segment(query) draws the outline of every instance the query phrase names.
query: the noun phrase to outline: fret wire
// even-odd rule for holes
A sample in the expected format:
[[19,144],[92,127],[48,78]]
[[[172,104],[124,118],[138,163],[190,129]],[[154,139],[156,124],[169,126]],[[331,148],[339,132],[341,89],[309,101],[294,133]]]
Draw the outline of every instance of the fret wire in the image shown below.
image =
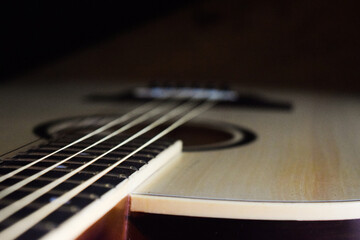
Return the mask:
[[55,154],[84,140],[89,138],[110,128],[116,125],[124,122],[137,115],[147,111],[147,109],[148,109],[154,105],[156,106],[160,101],[156,100],[155,100],[140,106],[126,114],[112,121],[97,129],[90,133],[89,133],[82,137],[51,153],[41,158],[15,170],[2,176],[0,176],[0,182],[1,182],[13,176],[31,166]]
[[[88,187],[113,169],[124,161],[162,137],[169,133],[171,131],[205,111],[212,107],[216,102],[214,101],[205,101],[205,102],[197,106],[176,121],[164,130],[125,157],[120,160],[116,163],[102,171],[96,175],[66,193],[62,195],[58,198],[39,209],[28,216],[20,220],[0,233],[0,238],[13,239],[19,236],[26,231],[67,202],[74,197],[79,193]],[[117,146],[113,148],[114,151],[117,147]]]
[[[162,113],[165,105],[165,110],[174,106],[176,102],[165,104],[153,109],[140,117],[136,119],[121,127],[112,133],[106,136],[98,141],[79,151],[62,160],[51,166],[13,185],[1,191],[0,192],[0,200],[34,180],[42,175],[43,175],[55,168],[83,152],[107,140],[114,136],[119,134],[132,127],[140,123],[145,121],[151,117],[155,116],[160,113]],[[41,160],[45,160],[45,157],[42,157]],[[27,166],[31,167],[32,165],[28,164]],[[39,160],[34,162],[40,162]],[[0,220],[1,222],[1,215]]]
[[[11,215],[50,190],[63,182],[74,175],[104,156],[122,146],[141,135],[160,125],[168,120],[181,114],[196,105],[197,103],[191,100],[173,109],[169,112],[154,122],[135,134],[128,138],[124,141],[102,154],[90,161],[56,180],[21,199],[16,201],[12,204],[0,210],[0,222],[2,221]],[[34,178],[37,174],[31,176],[31,178]],[[11,189],[12,187],[7,188]]]

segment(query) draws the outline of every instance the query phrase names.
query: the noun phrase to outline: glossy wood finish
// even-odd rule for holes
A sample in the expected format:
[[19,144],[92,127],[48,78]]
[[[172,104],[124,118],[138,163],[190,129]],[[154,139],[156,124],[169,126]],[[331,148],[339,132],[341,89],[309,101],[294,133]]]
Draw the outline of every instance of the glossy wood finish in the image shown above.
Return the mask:
[[127,197],[122,199],[119,203],[104,216],[86,230],[82,235],[77,238],[77,240],[93,240],[98,239],[107,240],[116,239],[120,240],[127,239],[128,229],[129,202],[129,198]]

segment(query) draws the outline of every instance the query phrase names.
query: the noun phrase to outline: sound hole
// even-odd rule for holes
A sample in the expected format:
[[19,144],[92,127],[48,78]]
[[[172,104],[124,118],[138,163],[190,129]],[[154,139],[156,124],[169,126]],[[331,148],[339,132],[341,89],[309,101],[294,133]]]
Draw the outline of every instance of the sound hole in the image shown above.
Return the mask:
[[[184,145],[184,151],[204,151],[215,150],[244,145],[253,142],[256,138],[256,134],[250,130],[227,123],[210,121],[192,121],[181,126],[166,135],[166,138],[177,139],[182,140]],[[49,138],[69,132],[80,131],[84,135],[94,130],[112,120],[118,116],[90,116],[88,117],[66,119],[49,122],[37,126],[33,131],[39,136],[45,138]],[[151,138],[171,124],[164,124],[144,134],[143,136]],[[127,130],[124,133],[128,135],[132,135],[147,126],[147,123],[138,125]],[[114,128],[102,133],[103,135],[109,134],[117,128]],[[79,129],[79,122],[83,122]]]
[[195,124],[191,124],[184,125],[179,128],[174,130],[174,131],[169,133],[168,137],[176,139],[181,139],[183,142],[185,148],[190,149],[198,146],[215,145],[219,143],[230,141],[233,139],[233,134],[220,128],[221,129],[215,129],[205,125]]

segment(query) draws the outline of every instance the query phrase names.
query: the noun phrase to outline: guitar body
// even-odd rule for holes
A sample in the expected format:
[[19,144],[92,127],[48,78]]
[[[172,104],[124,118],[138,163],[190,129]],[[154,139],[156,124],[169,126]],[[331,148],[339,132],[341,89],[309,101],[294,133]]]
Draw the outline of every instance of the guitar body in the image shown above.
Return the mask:
[[[247,94],[255,94],[265,104],[220,104],[207,111],[177,130],[169,137],[182,140],[184,146],[182,154],[174,154],[148,173],[146,179],[142,180],[112,208],[91,224],[77,237],[85,239],[89,237],[135,239],[179,239],[183,238],[230,239],[360,239],[360,139],[360,99],[355,96],[335,96],[324,94],[277,91],[243,90]],[[70,119],[77,116],[90,116],[96,114],[119,114],[133,109],[140,102],[125,99],[109,102],[84,97],[94,93],[106,95],[132,87],[96,86],[87,86],[80,88],[65,87],[50,89],[38,86],[19,97],[19,89],[9,86],[2,94],[6,100],[1,102],[1,108],[5,110],[1,119],[1,153],[7,153],[39,138],[32,132],[37,125],[36,134],[49,120]],[[285,103],[272,106],[268,102]],[[50,237],[57,236],[55,232]]]

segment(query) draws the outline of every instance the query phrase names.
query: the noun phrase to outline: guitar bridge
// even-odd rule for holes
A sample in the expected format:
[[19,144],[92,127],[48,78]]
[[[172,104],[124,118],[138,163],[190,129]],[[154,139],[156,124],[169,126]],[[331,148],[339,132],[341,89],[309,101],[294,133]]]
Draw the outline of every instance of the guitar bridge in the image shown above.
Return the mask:
[[153,85],[133,88],[119,93],[101,94],[94,94],[88,95],[86,99],[90,101],[101,102],[113,102],[136,101],[147,101],[155,99],[178,100],[193,98],[199,100],[205,99],[216,100],[221,107],[249,108],[279,111],[291,111],[293,107],[291,102],[284,100],[280,100],[262,96],[261,95],[247,92],[239,92],[226,87],[221,88],[217,87],[207,86],[201,87],[197,86],[193,87],[189,86],[154,85]]

